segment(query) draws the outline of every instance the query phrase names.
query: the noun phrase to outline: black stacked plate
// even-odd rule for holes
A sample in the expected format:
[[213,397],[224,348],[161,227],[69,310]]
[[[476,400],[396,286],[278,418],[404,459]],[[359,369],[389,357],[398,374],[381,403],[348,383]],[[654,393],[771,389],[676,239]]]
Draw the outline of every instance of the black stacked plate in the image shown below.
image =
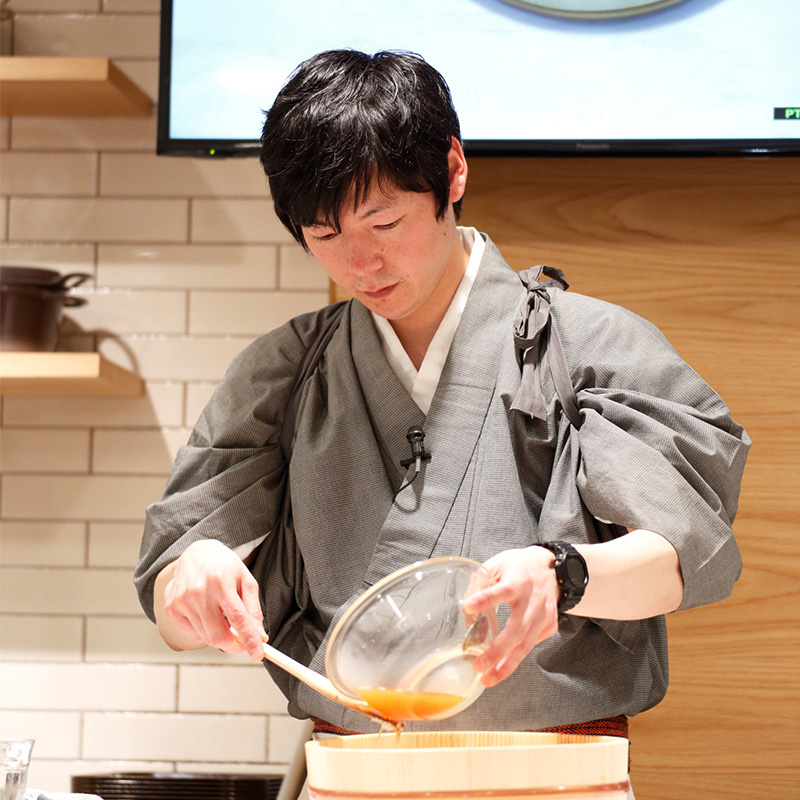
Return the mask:
[[282,775],[187,773],[159,773],[132,772],[71,776],[71,791],[97,795],[106,800],[266,800],[276,799],[282,780]]

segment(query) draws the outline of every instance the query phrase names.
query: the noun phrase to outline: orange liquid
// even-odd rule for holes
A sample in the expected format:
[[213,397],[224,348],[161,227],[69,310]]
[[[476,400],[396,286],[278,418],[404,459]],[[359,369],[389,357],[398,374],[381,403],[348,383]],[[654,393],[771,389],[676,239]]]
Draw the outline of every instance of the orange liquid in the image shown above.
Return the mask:
[[374,708],[393,720],[420,720],[436,718],[443,713],[455,707],[464,701],[464,696],[445,693],[423,692],[410,692],[406,690],[389,689],[381,687],[365,687],[358,690],[358,695]]

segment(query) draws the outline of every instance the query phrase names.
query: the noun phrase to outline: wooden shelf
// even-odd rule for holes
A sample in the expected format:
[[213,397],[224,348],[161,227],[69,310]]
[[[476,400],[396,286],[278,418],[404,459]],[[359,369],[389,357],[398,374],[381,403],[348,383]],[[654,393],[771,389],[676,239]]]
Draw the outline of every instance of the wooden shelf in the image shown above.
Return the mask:
[[97,353],[52,353],[30,352],[0,352],[0,394],[8,396],[88,396],[135,397],[143,394],[144,382],[139,376],[105,359]]
[[0,58],[0,116],[147,117],[152,113],[152,100],[107,58],[78,58],[8,56]]

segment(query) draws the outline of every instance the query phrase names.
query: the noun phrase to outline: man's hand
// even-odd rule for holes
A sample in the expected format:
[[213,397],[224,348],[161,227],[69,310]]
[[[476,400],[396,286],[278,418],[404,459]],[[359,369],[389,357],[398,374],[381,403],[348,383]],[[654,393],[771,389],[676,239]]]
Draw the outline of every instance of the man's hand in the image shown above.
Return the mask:
[[[263,657],[262,643],[265,639],[258,585],[245,564],[232,550],[216,540],[203,540],[190,545],[178,559],[163,570],[156,579],[155,596],[155,611],[160,634],[172,649],[195,649],[208,645],[230,653],[247,652],[254,661],[261,661]],[[238,633],[238,641],[231,631],[231,627]]]
[[[581,617],[622,620],[638,620],[673,612],[680,607],[683,597],[683,582],[678,554],[668,540],[657,533],[646,529],[629,529],[627,534],[607,542],[576,545],[586,561],[590,578],[582,599],[568,614]],[[483,674],[482,681],[486,686],[495,685],[510,675],[535,645],[557,632],[558,623],[557,605],[560,593],[554,570],[554,556],[547,548],[532,546],[527,548],[502,552],[484,563],[496,579],[494,584],[476,592],[464,601],[464,612],[477,613],[502,603],[510,603],[511,613],[503,631],[474,664]]]
[[543,547],[533,546],[528,548],[504,551],[485,562],[485,567],[494,575],[495,583],[467,598],[464,603],[464,612],[476,614],[503,603],[509,603],[511,612],[503,630],[487,649],[475,662],[476,669],[483,673],[482,682],[487,686],[495,685],[511,675],[534,646],[555,633],[558,627],[557,604],[560,592],[553,567],[554,555]]

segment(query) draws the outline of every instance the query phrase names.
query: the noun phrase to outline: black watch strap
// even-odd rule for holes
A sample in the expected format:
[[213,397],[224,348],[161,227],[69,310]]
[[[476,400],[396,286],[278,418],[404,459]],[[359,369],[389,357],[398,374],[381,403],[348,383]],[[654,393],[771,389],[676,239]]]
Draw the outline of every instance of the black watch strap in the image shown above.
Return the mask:
[[561,591],[558,606],[558,614],[564,614],[576,606],[582,598],[589,579],[588,570],[585,560],[572,544],[565,542],[547,542],[536,544],[551,551],[555,557],[554,569]]

